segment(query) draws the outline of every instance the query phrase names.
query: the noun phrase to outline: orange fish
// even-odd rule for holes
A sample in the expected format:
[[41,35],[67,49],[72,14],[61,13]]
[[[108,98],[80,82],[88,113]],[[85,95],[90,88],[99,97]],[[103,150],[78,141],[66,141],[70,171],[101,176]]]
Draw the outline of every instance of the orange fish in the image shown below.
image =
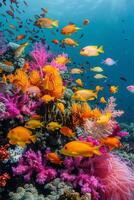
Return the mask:
[[62,164],[63,161],[61,160],[57,153],[51,152],[49,154],[48,152],[46,156],[47,158],[51,163],[58,164]]
[[118,86],[111,86],[109,90],[111,94],[112,93],[114,94],[118,92]]
[[31,117],[31,119],[40,120],[42,119],[42,116],[37,114],[33,114]]
[[100,149],[99,151],[100,146],[93,146],[91,143],[82,141],[75,140],[77,141],[72,141],[66,144],[65,145],[61,150],[61,152],[64,156],[65,155],[73,157],[83,156],[84,157],[92,157],[94,155],[99,155],[97,156],[101,155]]
[[57,44],[55,45],[59,44],[59,40],[55,39],[51,41],[53,42],[51,43]]
[[81,28],[76,27],[76,25],[74,24],[70,24],[66,26],[61,30],[61,33],[64,35],[71,35],[71,34],[76,32]]
[[70,60],[67,56],[63,55],[58,55],[54,60],[57,64],[61,65],[65,65],[70,62]]
[[43,95],[45,96],[41,97],[41,99],[44,103],[48,103],[52,101],[54,101],[54,97],[52,97],[49,95]]
[[22,68],[24,72],[27,72],[28,68],[29,70],[29,65],[30,64],[26,63],[22,66],[24,67]]
[[17,41],[24,39],[26,36],[24,34],[20,34],[22,35],[18,35],[16,38],[16,42]]
[[97,93],[98,92],[103,90],[104,88],[101,86],[97,85],[96,88]]
[[65,107],[63,103],[57,103],[57,105],[56,105],[59,111],[60,111],[63,115],[65,111]]
[[60,133],[64,135],[65,136],[70,137],[74,137],[75,135],[76,134],[72,131],[73,130],[65,126],[64,126],[60,129]]
[[101,97],[100,99],[100,103],[106,104],[107,102],[104,97]]
[[78,86],[82,87],[83,85],[83,83],[81,79],[77,79],[75,82],[79,85]]
[[7,138],[9,139],[9,143],[13,145],[20,145],[18,146],[24,147],[26,144],[30,144],[31,142],[35,143],[36,141],[36,136],[31,134],[33,133],[32,132],[26,128],[21,126],[17,126],[19,127],[16,127],[12,129],[8,132]]
[[106,137],[108,138],[103,138],[100,140],[101,144],[108,146],[110,150],[113,150],[114,148],[118,148],[122,146],[121,142],[120,142],[119,138],[115,137]]

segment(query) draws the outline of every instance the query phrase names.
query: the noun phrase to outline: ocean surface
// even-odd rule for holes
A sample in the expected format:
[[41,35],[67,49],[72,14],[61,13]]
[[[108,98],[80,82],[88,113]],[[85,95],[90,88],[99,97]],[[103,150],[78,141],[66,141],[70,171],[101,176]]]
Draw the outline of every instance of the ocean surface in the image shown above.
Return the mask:
[[[14,34],[10,34],[5,30],[9,28],[9,24],[18,25],[18,21],[7,14],[6,11],[10,9],[11,2],[7,0],[6,5],[2,4],[0,8],[0,31],[3,31],[7,40],[11,42],[15,42],[15,37],[20,34],[26,34],[26,38],[23,42],[28,41],[28,37],[39,36],[36,40],[40,42],[40,37],[45,39],[50,48],[51,51],[56,54],[60,52],[63,52],[68,54],[72,61],[71,67],[79,67],[80,65],[85,63],[84,67],[87,71],[82,79],[87,86],[92,88],[96,85],[101,85],[106,88],[106,92],[102,94],[107,98],[110,96],[108,89],[108,85],[115,85],[119,86],[119,92],[115,95],[119,109],[124,109],[125,113],[121,120],[127,122],[134,122],[134,94],[127,91],[126,86],[134,84],[134,0],[63,0],[28,0],[26,1],[28,5],[25,5],[23,0],[18,0],[18,8],[13,4],[12,4],[15,10],[14,15],[20,18],[23,26],[16,31],[12,30]],[[61,29],[69,23],[73,23],[82,29],[77,32],[78,33],[72,35],[72,38],[78,41],[80,47],[73,48],[68,46],[64,49],[57,46],[51,42],[54,39],[62,40],[65,37],[59,33]],[[37,35],[35,31],[40,29],[34,26],[35,15],[41,15],[41,8],[47,8],[48,12],[46,16],[55,20],[59,20],[59,30],[57,33],[56,28],[51,29],[42,29]],[[104,47],[105,53],[97,57],[82,57],[80,54],[80,49],[88,45],[103,45]],[[104,74],[109,77],[106,81],[93,79],[93,73],[88,69],[92,66],[100,66],[104,68]],[[108,57],[110,57],[117,61],[117,65],[111,66],[103,66],[102,61]],[[91,23],[87,26],[83,26],[83,20],[87,18]],[[27,19],[32,19],[31,23],[27,24]],[[120,77],[125,77],[126,81],[121,80]],[[81,34],[85,35],[80,39]],[[27,29],[31,32],[26,33]],[[32,47],[32,41],[29,46]],[[5,17],[1,15],[5,13]],[[87,60],[90,64],[86,64]],[[0,0],[1,4],[3,0]],[[22,43],[21,41],[17,43]]]

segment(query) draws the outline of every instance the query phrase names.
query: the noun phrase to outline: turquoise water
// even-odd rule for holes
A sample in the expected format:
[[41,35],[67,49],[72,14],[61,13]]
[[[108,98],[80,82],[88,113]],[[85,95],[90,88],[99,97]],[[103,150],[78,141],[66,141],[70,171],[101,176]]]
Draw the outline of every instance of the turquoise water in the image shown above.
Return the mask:
[[[45,38],[47,42],[50,47],[51,51],[56,53],[63,52],[68,53],[72,59],[72,63],[76,61],[75,67],[80,64],[85,63],[88,61],[90,62],[91,66],[99,65],[103,67],[102,60],[108,57],[110,57],[118,61],[116,65],[111,67],[107,66],[104,66],[104,74],[108,75],[108,80],[105,82],[101,80],[97,80],[93,79],[93,73],[89,72],[89,67],[86,63],[84,66],[87,71],[86,75],[83,76],[83,80],[88,87],[93,80],[94,85],[102,85],[107,89],[103,96],[109,96],[107,84],[115,85],[119,85],[119,92],[116,96],[117,98],[117,102],[119,107],[125,110],[125,114],[122,120],[129,121],[134,121],[134,108],[133,104],[134,100],[134,95],[130,93],[126,90],[126,86],[134,84],[134,53],[133,49],[134,45],[134,26],[133,24],[134,14],[133,10],[134,6],[134,0],[82,0],[84,1],[76,0],[37,0],[26,0],[28,6],[25,5],[23,0],[20,0],[17,9],[15,4],[12,4],[15,10],[14,14],[23,22],[23,27],[18,29],[17,31],[13,31],[14,35],[7,34],[6,28],[9,29],[8,24],[12,24],[18,27],[17,20],[7,15],[6,12],[11,4],[9,0],[7,0],[6,6],[2,5],[0,8],[0,13],[6,14],[6,17],[0,16],[0,22],[2,22],[0,29],[5,32],[6,38],[10,41],[15,42],[15,37],[20,34],[25,34],[25,30],[30,30],[30,33],[26,33],[27,37],[24,41],[28,41],[28,37],[32,37],[37,34],[39,37]],[[68,47],[65,50],[56,45],[52,44],[51,39],[57,39],[61,40],[65,37],[60,34],[60,29],[70,22],[75,23],[77,26],[83,28],[75,34],[71,36],[71,37],[79,42],[80,46],[76,48]],[[36,34],[35,31],[39,31],[39,28],[34,26],[35,15],[41,15],[41,8],[48,8],[48,13],[46,16],[55,20],[58,19],[59,21],[59,32],[56,32],[56,28],[51,30],[45,29],[40,30],[40,32]],[[79,52],[81,48],[88,45],[103,45],[104,47],[105,53],[97,57],[87,58],[80,56]],[[82,23],[85,18],[87,18],[92,22],[87,26],[83,26]],[[121,75],[127,79],[127,82],[120,80]],[[30,24],[25,23],[28,18],[32,19],[32,23],[31,21]],[[80,39],[80,34],[84,34],[84,38]],[[20,13],[17,13],[19,9]],[[92,89],[95,86],[91,86]],[[32,46],[32,43],[29,44]]]

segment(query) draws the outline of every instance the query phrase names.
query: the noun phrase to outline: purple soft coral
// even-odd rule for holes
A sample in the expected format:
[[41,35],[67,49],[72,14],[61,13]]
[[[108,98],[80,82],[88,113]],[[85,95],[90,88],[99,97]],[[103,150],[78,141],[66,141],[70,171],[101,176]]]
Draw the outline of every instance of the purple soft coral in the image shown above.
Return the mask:
[[82,193],[84,194],[87,193],[91,193],[93,198],[93,200],[98,200],[100,196],[99,193],[104,191],[104,188],[99,179],[92,174],[91,165],[92,167],[92,162],[90,158],[84,159],[86,158],[79,157],[74,159],[72,158],[66,158],[64,162],[65,168],[66,169],[61,172],[61,178],[66,182],[72,183],[75,189],[76,188],[80,188]]
[[17,167],[13,167],[13,171],[14,175],[23,175],[25,180],[25,181],[29,181],[34,173],[35,175],[36,173],[36,182],[40,184],[44,184],[46,182],[51,180],[55,178],[57,173],[56,172],[53,168],[47,167],[43,161],[42,155],[40,151],[39,150],[36,154],[33,150],[30,150],[26,152],[20,160],[18,165]]
[[16,118],[22,119],[24,117],[21,115],[25,114],[30,115],[35,114],[35,111],[39,105],[39,102],[36,102],[32,100],[26,95],[19,94],[17,91],[16,93],[11,96],[8,94],[3,95],[5,94],[0,93],[0,99],[1,109],[0,107],[1,120],[5,119]]
[[31,53],[31,55],[34,60],[34,62],[30,62],[30,64],[31,70],[35,69],[39,69],[42,77],[43,77],[42,68],[46,64],[49,57],[50,57],[50,53],[47,52],[45,46],[41,43],[35,43],[35,44]]

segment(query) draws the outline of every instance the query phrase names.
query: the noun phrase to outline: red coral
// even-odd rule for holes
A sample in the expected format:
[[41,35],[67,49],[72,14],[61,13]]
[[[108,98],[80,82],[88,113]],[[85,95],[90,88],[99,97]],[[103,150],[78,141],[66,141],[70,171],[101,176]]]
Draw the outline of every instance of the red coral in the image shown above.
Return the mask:
[[2,161],[6,159],[9,159],[9,152],[8,154],[7,150],[10,145],[8,144],[4,145],[6,146],[1,146],[0,149],[0,161]]
[[7,182],[10,178],[9,174],[7,173],[3,173],[5,174],[0,175],[0,187],[5,187],[7,183]]

